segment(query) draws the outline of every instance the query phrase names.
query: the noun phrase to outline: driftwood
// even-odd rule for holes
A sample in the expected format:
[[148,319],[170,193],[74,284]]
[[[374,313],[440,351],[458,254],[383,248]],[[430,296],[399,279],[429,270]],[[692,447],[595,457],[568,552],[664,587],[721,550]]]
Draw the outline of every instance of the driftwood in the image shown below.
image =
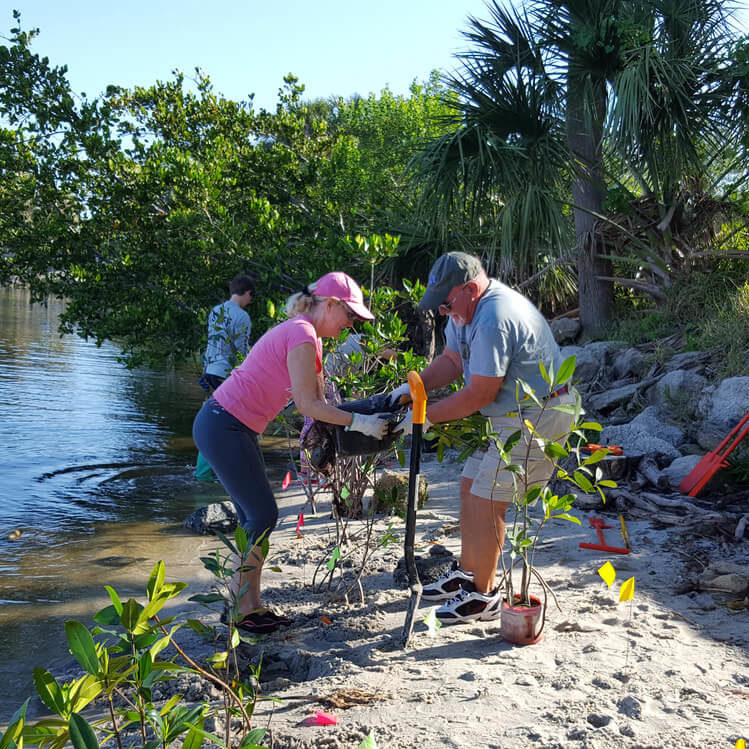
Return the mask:
[[660,470],[655,460],[652,456],[644,456],[640,461],[638,465],[638,469],[648,482],[659,489],[663,490],[667,490],[670,484],[668,479]]
[[680,525],[709,524],[720,523],[729,518],[726,514],[703,509],[697,505],[689,498],[679,494],[674,497],[667,497],[650,492],[642,492],[636,493],[621,487],[611,490],[611,496],[615,498],[616,506],[619,511],[625,511],[634,516],[656,521],[665,525]]

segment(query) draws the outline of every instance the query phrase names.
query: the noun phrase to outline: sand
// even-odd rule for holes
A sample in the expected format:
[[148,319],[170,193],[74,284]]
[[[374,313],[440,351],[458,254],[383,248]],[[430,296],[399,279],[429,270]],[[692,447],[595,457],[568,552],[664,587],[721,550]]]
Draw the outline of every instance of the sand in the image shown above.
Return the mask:
[[[256,646],[241,645],[244,662],[257,663],[262,653],[261,690],[282,702],[261,701],[255,711],[255,725],[271,729],[274,747],[355,747],[370,732],[379,747],[557,747],[567,749],[617,747],[733,747],[738,738],[749,738],[749,611],[733,612],[705,593],[675,594],[689,568],[710,558],[749,562],[749,542],[724,547],[711,539],[684,541],[678,529],[659,530],[640,520],[628,523],[633,553],[626,556],[579,549],[578,542],[596,540],[587,520],[592,514],[577,512],[583,524],[560,523],[550,527],[536,559],[559,598],[562,612],[550,605],[542,642],[520,648],[502,640],[497,622],[444,626],[432,634],[422,620],[430,607],[421,607],[408,651],[399,647],[409,594],[393,582],[393,571],[402,553],[403,522],[392,525],[400,541],[378,549],[362,579],[365,601],[355,592],[348,604],[312,587],[314,572],[329,559],[334,525],[329,512],[329,496],[323,493],[316,517],[306,516],[302,539],[296,537],[296,522],[304,496],[293,488],[278,492],[282,520],[273,536],[268,565],[281,568],[265,574],[265,600],[294,618],[294,625],[263,638]],[[421,469],[429,481],[429,499],[418,515],[418,554],[427,554],[435,541],[459,553],[457,483],[461,466],[426,455]],[[336,714],[337,726],[304,725],[320,709]],[[596,571],[607,560],[614,565],[618,579],[609,589]],[[635,593],[632,602],[619,603],[619,584],[634,575]],[[210,537],[202,542],[202,552],[216,544]],[[196,572],[192,577],[207,585],[206,575]],[[616,527],[610,543],[622,543]],[[381,535],[388,523],[382,519],[376,529]]]

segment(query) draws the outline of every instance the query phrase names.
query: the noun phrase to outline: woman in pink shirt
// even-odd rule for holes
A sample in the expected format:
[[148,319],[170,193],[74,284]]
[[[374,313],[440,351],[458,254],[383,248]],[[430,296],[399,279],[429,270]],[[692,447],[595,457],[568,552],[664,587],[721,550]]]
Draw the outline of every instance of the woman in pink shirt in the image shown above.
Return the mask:
[[[278,517],[278,509],[266,473],[257,437],[292,398],[300,414],[379,439],[384,436],[388,422],[377,415],[352,414],[327,404],[324,398],[322,370],[322,337],[336,338],[357,319],[372,320],[373,316],[364,304],[361,290],[354,280],[342,272],[331,272],[288,299],[287,310],[290,318],[269,330],[258,340],[242,363],[203,405],[194,422],[193,435],[197,447],[209,463],[234,503],[240,523],[252,544],[273,531]],[[263,559],[257,546],[244,564],[254,568],[236,574],[233,584],[237,597],[238,627],[253,633],[267,632],[292,621],[260,605],[260,582]]]

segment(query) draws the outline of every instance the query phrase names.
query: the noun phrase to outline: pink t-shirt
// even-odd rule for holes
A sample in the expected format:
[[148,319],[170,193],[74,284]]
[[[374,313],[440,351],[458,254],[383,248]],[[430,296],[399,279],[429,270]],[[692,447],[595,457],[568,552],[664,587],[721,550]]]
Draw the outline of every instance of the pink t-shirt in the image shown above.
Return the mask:
[[322,372],[322,343],[309,319],[302,314],[275,326],[269,330],[258,340],[240,366],[232,371],[228,379],[215,390],[214,397],[226,410],[255,432],[262,433],[268,424],[284,407],[291,397],[291,384],[287,364],[287,355],[290,350],[303,343],[312,343],[316,350],[316,372]]

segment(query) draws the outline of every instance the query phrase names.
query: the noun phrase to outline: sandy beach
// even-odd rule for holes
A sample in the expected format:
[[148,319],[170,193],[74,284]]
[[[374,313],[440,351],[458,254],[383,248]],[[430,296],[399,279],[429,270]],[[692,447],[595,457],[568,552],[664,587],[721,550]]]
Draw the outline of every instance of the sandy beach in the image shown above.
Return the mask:
[[[241,645],[244,658],[256,664],[262,655],[262,692],[283,702],[260,701],[255,711],[255,725],[270,728],[274,748],[355,747],[370,732],[379,747],[544,747],[602,749],[609,747],[733,747],[738,739],[749,737],[749,613],[729,610],[718,595],[676,592],[691,571],[711,561],[749,562],[748,542],[727,546],[710,539],[685,539],[678,529],[659,530],[643,520],[628,523],[632,554],[625,556],[580,549],[579,541],[595,541],[588,513],[577,512],[582,524],[561,523],[548,529],[537,559],[559,599],[561,612],[550,602],[544,637],[536,646],[517,647],[502,640],[497,622],[444,626],[431,634],[423,620],[430,607],[419,610],[410,647],[404,652],[399,645],[409,594],[395,583],[392,574],[402,554],[403,521],[392,525],[400,540],[376,551],[362,580],[365,600],[331,601],[329,593],[311,588],[315,571],[328,560],[334,524],[329,514],[329,495],[322,493],[316,517],[306,516],[301,539],[296,534],[297,515],[305,498],[294,486],[277,494],[282,513],[267,565],[281,569],[264,574],[266,601],[295,619],[292,627],[275,632],[253,646]],[[427,554],[436,542],[455,553],[459,552],[457,482],[461,466],[426,455],[421,469],[428,481],[429,500],[418,515],[417,554]],[[336,714],[335,726],[304,725],[320,709]],[[634,600],[619,604],[619,583],[635,576]],[[617,580],[609,589],[596,571],[607,560],[615,566]],[[621,542],[616,514],[606,516],[614,526],[612,542]],[[191,580],[208,585],[207,573],[194,571]],[[201,553],[215,546],[215,538],[202,538]],[[376,523],[379,534],[388,527],[385,519]]]

